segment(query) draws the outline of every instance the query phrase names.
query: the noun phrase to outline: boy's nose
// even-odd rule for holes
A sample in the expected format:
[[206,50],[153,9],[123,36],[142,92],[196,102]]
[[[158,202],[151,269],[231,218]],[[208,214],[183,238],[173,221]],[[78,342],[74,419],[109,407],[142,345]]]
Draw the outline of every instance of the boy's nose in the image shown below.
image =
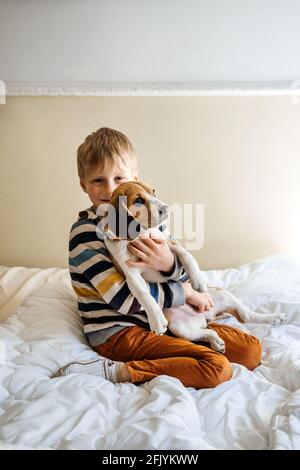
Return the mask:
[[111,198],[113,191],[116,189],[117,185],[110,185],[106,188],[105,195],[105,199],[109,201]]

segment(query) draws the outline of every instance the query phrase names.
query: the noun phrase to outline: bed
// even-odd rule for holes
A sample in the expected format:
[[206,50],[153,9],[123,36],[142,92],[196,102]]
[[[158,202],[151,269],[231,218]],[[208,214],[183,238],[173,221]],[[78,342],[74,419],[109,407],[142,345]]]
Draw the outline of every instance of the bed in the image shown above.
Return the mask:
[[211,449],[300,449],[300,265],[298,261],[286,256],[272,256],[231,269],[206,271],[204,275],[210,284],[227,288],[247,305],[263,314],[272,311],[282,311],[288,314],[287,321],[279,327],[253,324],[241,325],[232,317],[221,321],[237,326],[258,336],[263,344],[263,363],[252,373],[241,365],[233,364],[234,374],[231,380],[212,389],[197,390],[185,387],[175,378],[161,376],[140,386],[129,383],[113,384],[96,376],[76,374],[57,378],[49,378],[57,369],[76,358],[88,359],[96,356],[85,340],[76,308],[76,299],[71,287],[68,271],[62,268],[32,269],[22,267],[0,267],[0,363],[1,373],[0,396],[0,449],[145,449],[149,450],[176,449],[194,450]]

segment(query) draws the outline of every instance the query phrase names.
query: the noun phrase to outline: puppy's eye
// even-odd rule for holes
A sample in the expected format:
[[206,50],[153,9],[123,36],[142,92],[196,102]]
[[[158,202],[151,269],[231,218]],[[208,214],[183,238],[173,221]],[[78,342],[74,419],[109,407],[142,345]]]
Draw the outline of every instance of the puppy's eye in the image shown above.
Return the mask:
[[135,206],[136,205],[143,205],[145,201],[140,197],[138,198],[134,201]]

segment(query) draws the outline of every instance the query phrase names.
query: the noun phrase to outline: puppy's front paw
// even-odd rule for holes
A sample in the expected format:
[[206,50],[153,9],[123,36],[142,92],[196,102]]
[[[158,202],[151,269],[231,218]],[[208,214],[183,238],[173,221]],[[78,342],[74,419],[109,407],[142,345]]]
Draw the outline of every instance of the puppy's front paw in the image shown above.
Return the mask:
[[285,313],[280,312],[278,313],[273,314],[273,318],[271,323],[273,327],[274,326],[278,326],[284,322],[287,318],[287,314]]
[[164,334],[166,332],[167,328],[168,327],[161,324],[157,324],[155,327],[151,327],[151,331],[155,333],[160,336]]
[[162,315],[161,313],[160,318],[149,319],[150,328],[152,332],[156,333],[158,335],[163,335],[166,331],[168,326],[168,322],[163,314]]
[[210,345],[212,349],[216,350],[216,351],[224,354],[225,352],[225,342],[218,336],[210,339]]
[[196,272],[198,273],[194,273],[191,275],[189,275],[190,281],[193,289],[199,292],[206,292],[207,290],[207,286],[200,273],[201,272]]

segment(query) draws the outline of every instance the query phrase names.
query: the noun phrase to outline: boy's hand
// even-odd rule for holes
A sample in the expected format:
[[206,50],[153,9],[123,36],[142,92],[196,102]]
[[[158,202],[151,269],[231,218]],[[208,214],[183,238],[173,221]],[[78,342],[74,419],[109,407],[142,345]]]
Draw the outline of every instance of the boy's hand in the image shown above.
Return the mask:
[[189,282],[184,282],[183,285],[184,290],[186,298],[186,302],[194,307],[195,310],[202,313],[205,311],[209,311],[214,305],[211,295],[208,292],[200,293],[194,290]]
[[127,265],[134,267],[146,267],[151,268],[158,271],[169,272],[174,265],[174,256],[171,251],[166,241],[163,239],[152,238],[151,232],[150,234],[150,238],[146,238],[145,236],[142,236],[137,240],[128,243],[128,250],[133,254],[141,258],[137,261],[127,261]]

